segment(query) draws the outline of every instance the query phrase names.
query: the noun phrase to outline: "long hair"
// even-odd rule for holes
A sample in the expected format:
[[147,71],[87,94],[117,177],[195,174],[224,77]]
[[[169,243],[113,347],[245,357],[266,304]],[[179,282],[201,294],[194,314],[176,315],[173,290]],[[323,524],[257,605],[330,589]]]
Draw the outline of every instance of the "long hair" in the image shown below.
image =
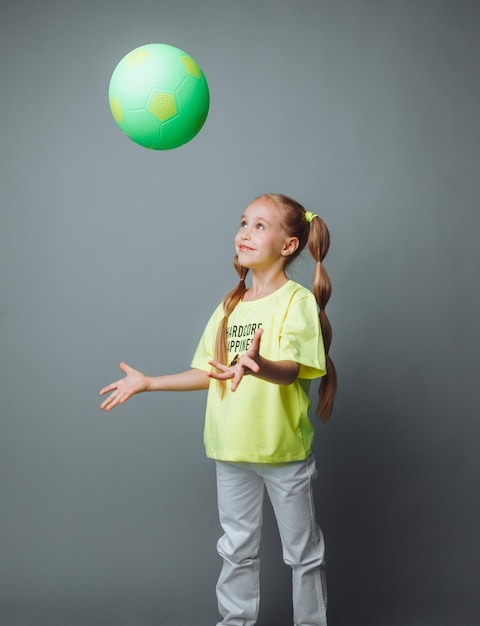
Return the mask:
[[[326,306],[331,294],[331,285],[329,277],[323,266],[323,261],[329,249],[330,237],[328,229],[325,223],[320,217],[316,216],[309,223],[306,218],[306,212],[303,206],[291,198],[282,194],[265,194],[258,197],[268,199],[279,209],[281,215],[281,223],[288,236],[298,238],[299,244],[295,252],[286,258],[285,269],[298,257],[307,245],[310,253],[316,262],[313,284],[313,292],[319,308],[319,316],[326,356],[326,374],[321,380],[319,388],[319,398],[316,412],[322,421],[326,422],[331,415],[337,384],[336,369],[329,355],[329,351],[332,339],[332,329],[325,311]],[[219,326],[216,339],[215,352],[215,361],[227,364],[227,334],[228,318],[243,297],[247,289],[245,281],[249,269],[240,265],[236,255],[234,261],[234,266],[239,276],[239,283],[225,298],[223,302],[224,316]],[[222,397],[225,391],[225,382],[221,380],[220,388]]]

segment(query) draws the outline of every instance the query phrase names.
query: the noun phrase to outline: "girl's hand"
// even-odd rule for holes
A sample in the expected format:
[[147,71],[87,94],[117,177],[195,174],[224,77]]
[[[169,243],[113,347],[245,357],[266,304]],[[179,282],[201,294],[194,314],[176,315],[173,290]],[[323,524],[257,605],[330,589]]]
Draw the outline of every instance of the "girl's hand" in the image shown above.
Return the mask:
[[101,410],[109,411],[116,406],[125,402],[134,395],[148,390],[149,384],[148,377],[141,372],[136,370],[122,362],[119,368],[124,371],[127,376],[107,386],[100,391],[100,395],[112,392],[104,402],[100,406]]
[[257,374],[260,370],[260,357],[259,352],[262,329],[258,329],[255,333],[251,343],[246,353],[235,364],[228,366],[210,360],[209,364],[216,368],[217,372],[209,372],[208,376],[217,380],[225,380],[232,379],[231,392],[235,391],[245,374],[253,373]]

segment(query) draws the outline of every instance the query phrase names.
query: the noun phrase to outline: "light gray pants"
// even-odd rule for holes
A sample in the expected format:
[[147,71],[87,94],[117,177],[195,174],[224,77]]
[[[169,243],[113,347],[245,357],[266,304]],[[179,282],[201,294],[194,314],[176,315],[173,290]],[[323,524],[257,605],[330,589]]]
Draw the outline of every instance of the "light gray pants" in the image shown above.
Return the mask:
[[218,554],[223,558],[223,566],[217,585],[217,596],[219,611],[223,619],[216,626],[252,626],[256,623],[259,609],[259,548],[261,534],[264,492],[266,488],[275,513],[282,544],[284,562],[292,567],[292,593],[294,622],[296,626],[326,626],[326,588],[324,546],[323,535],[316,523],[313,500],[312,483],[316,476],[315,461],[312,455],[308,460],[273,466],[265,464],[216,462],[219,517],[224,534],[217,543]]

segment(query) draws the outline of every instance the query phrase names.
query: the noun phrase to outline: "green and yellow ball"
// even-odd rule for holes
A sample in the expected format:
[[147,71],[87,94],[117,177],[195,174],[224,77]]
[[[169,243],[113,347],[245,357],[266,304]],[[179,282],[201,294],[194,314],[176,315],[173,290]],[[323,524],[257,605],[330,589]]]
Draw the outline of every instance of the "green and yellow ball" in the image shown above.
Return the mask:
[[169,150],[185,144],[195,137],[204,125],[209,109],[209,91],[207,82],[201,69],[194,59],[181,49],[165,44],[155,43],[141,46],[131,51],[118,63],[111,77],[109,88],[109,100],[111,112],[118,126],[128,137],[141,146],[156,150]]

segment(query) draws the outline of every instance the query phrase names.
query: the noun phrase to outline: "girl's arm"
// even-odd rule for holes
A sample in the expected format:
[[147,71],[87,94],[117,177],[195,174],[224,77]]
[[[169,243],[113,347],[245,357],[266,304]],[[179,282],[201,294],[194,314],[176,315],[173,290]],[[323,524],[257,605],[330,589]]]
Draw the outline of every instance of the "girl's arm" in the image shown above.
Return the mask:
[[235,391],[246,372],[271,383],[282,385],[288,385],[294,382],[298,375],[300,366],[297,362],[289,360],[273,361],[264,358],[260,356],[259,352],[262,329],[256,331],[251,343],[245,355],[240,358],[238,362],[229,366],[225,366],[214,361],[209,363],[219,371],[207,373],[207,377],[222,380],[232,379],[231,391]]
[[288,360],[278,361],[270,361],[258,355],[258,357],[256,361],[259,366],[259,370],[254,375],[257,377],[270,382],[281,385],[288,385],[292,383],[297,379],[300,367],[297,362]]
[[148,391],[189,391],[207,389],[210,381],[207,373],[199,369],[192,369],[176,374],[152,377],[148,376],[124,363],[120,363],[120,369],[126,373],[125,377],[107,386],[100,391],[100,396],[111,392],[107,399],[101,404],[100,409],[108,411],[116,406],[125,402],[131,397],[136,394]]

